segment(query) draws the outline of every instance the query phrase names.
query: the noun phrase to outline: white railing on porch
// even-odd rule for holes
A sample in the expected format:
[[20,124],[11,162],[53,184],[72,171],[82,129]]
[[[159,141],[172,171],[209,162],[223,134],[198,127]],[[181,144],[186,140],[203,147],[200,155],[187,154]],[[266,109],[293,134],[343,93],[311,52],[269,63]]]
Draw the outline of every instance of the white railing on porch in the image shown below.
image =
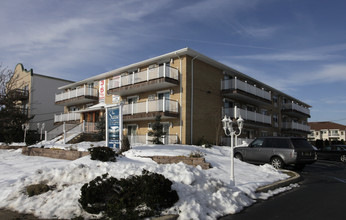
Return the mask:
[[[131,145],[142,144],[152,144],[151,140],[152,140],[153,137],[152,137],[147,134],[145,135],[132,135],[128,136],[129,141]],[[161,137],[161,142],[163,142],[163,144],[177,144],[178,142],[178,135],[176,134],[167,134],[169,135],[165,135],[162,139]]]
[[238,89],[257,96],[270,101],[271,99],[271,93],[262,89],[259,88],[253,85],[249,84],[245,81],[245,82],[240,80],[235,77],[234,79],[222,80],[221,83],[221,90],[235,89],[236,90]]
[[75,121],[79,121],[80,119],[80,115],[82,114],[75,112],[71,112],[69,113],[65,113],[65,114],[63,113],[54,115],[54,123],[61,122]]
[[134,84],[164,77],[171,78],[177,80],[179,79],[179,74],[178,70],[165,64],[161,66],[143,71],[125,76],[119,76],[113,79],[109,80],[108,85],[108,89],[112,89]]
[[305,114],[310,115],[310,110],[307,108],[299,105],[295,103],[286,103],[284,104],[283,104],[282,108],[285,109],[295,110],[299,112],[301,112]]
[[242,118],[246,121],[246,120],[263,123],[266,124],[271,124],[271,116],[258,113],[251,111],[246,110],[235,107],[233,108],[223,108],[223,116],[226,115],[232,117],[237,118],[241,115]]
[[74,98],[82,96],[87,96],[98,97],[98,90],[95,88],[87,87],[85,84],[84,87],[78,88],[64,92],[55,95],[55,102],[57,102]]
[[302,124],[295,122],[283,122],[282,126],[284,129],[288,129],[299,130],[309,132],[310,130],[310,126]]
[[139,113],[160,112],[171,112],[178,113],[179,109],[179,105],[178,101],[176,101],[168,99],[163,98],[163,99],[142,102],[127,104],[126,103],[123,107],[123,115],[131,115]]

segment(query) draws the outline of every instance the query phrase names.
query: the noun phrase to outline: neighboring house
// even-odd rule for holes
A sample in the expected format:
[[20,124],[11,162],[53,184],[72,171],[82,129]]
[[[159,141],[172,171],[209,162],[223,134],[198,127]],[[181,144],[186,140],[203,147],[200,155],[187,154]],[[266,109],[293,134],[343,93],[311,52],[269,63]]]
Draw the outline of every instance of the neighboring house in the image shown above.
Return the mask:
[[63,111],[63,107],[55,105],[54,101],[52,98],[57,91],[58,91],[57,87],[72,83],[74,81],[70,81],[42,75],[34,73],[32,69],[28,70],[24,69],[23,65],[19,63],[15,66],[14,73],[9,83],[13,84],[11,88],[16,90],[18,95],[20,95],[18,106],[29,116],[35,116],[30,122],[30,130],[37,130],[37,123],[45,123],[44,130],[48,131],[52,129],[54,125],[53,119],[55,113]]
[[310,134],[308,135],[308,139],[312,141],[321,140],[326,141],[324,140],[333,141],[345,141],[346,139],[346,126],[341,124],[335,123],[329,121],[326,121],[322,122],[310,122],[308,123],[310,127]]
[[280,91],[189,48],[179,50],[116,69],[75,83],[60,87],[63,92],[55,96],[55,104],[65,106],[64,114],[56,115],[55,122],[59,123],[72,121],[96,123],[103,114],[105,106],[123,102],[123,126],[125,134],[131,136],[131,141],[145,143],[147,139],[146,135],[154,121],[156,115],[161,115],[161,121],[167,134],[164,143],[195,144],[203,138],[212,143],[220,143],[220,138],[224,136],[221,121],[225,114],[232,117],[241,115],[245,122],[244,128],[240,138],[252,139],[259,136],[305,136],[311,131],[306,121],[310,114],[309,105]]

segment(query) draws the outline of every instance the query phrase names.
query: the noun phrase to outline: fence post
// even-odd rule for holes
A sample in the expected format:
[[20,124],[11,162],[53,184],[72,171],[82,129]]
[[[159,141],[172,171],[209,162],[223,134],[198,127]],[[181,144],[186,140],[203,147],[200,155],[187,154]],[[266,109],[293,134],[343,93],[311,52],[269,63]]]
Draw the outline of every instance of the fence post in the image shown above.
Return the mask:
[[67,123],[63,122],[63,130],[64,138],[63,143],[66,144],[66,124]]
[[135,114],[134,113],[134,102],[132,102],[131,105],[131,115]]
[[146,113],[148,113],[149,105],[149,101],[147,99],[146,101]]
[[166,75],[166,63],[164,63],[163,68],[164,68],[163,72],[163,76],[165,79]]
[[85,123],[86,125],[85,120],[83,120],[82,127],[82,131],[84,134],[85,130]]
[[163,112],[165,112],[165,97],[163,97]]
[[46,143],[48,139],[47,135],[47,131],[45,129],[45,139]]
[[235,75],[234,80],[235,84],[234,82],[235,88],[234,88],[236,91],[237,87],[237,77]]
[[148,133],[146,133],[146,144],[148,144]]

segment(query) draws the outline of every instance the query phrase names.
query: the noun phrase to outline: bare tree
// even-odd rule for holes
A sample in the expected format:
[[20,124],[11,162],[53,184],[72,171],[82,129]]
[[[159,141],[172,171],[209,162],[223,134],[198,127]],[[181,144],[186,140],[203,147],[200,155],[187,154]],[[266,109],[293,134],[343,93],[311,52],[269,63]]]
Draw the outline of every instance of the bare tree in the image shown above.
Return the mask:
[[18,98],[24,94],[20,92],[18,82],[19,81],[12,71],[4,67],[0,63],[0,142],[4,142],[9,143],[14,142],[18,142],[22,141],[23,133],[22,128],[22,124],[27,123],[30,119],[25,111],[19,107],[20,102]]

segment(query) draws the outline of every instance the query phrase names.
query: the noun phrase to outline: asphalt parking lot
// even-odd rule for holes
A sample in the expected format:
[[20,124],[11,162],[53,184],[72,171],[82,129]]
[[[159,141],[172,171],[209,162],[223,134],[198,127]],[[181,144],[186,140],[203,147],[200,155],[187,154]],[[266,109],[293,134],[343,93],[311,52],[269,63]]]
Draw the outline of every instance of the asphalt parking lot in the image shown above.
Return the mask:
[[223,220],[237,220],[264,219],[268,220],[275,219],[285,220],[298,219],[308,219],[319,220],[332,219],[336,220],[346,219],[346,212],[345,208],[346,200],[346,165],[340,162],[324,161],[318,161],[311,165],[307,165],[303,171],[299,172],[303,180],[299,181],[300,187],[294,189],[283,193],[266,200],[258,202],[239,213],[221,218]]

